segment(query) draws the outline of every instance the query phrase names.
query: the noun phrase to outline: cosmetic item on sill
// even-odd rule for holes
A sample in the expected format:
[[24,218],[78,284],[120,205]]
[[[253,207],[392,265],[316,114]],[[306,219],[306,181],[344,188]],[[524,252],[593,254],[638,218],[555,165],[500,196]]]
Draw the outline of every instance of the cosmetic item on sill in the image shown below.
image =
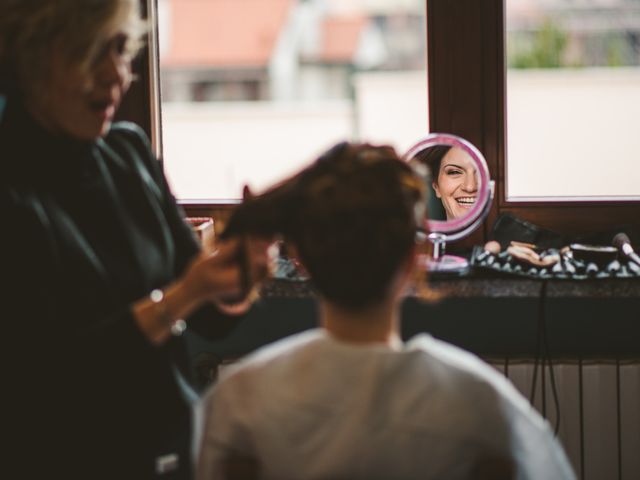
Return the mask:
[[278,280],[303,281],[309,280],[309,276],[303,266],[298,262],[296,258],[283,253],[278,255],[275,257],[274,266],[272,277]]
[[612,246],[587,245],[578,243],[569,244],[569,252],[575,260],[595,264],[601,268],[606,266],[617,258],[618,250]]
[[550,267],[560,261],[560,255],[551,251],[543,250],[539,250],[535,245],[529,244],[525,244],[518,242],[511,242],[511,245],[506,250],[508,254],[518,261],[537,267],[545,268]]
[[630,264],[632,263],[636,266],[640,267],[640,257],[635,252],[631,244],[629,237],[624,233],[619,233],[614,236],[612,241],[612,245],[618,250],[620,251],[621,256],[625,257],[629,260]]
[[520,242],[508,246],[506,250],[495,253],[485,246],[476,246],[472,253],[470,262],[475,273],[496,276],[518,276],[534,279],[573,280],[626,279],[640,278],[640,266],[627,257],[618,258],[617,249],[592,245],[572,244],[559,250],[555,249],[541,250],[534,244],[524,245]]

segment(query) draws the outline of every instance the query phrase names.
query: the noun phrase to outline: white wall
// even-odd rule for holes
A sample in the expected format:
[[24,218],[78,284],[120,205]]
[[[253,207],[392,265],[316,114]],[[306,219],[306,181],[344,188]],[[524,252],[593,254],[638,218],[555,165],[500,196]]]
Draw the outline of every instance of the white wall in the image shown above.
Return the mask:
[[376,143],[389,143],[398,149],[399,153],[404,153],[423,136],[427,135],[429,131],[428,118],[428,96],[427,75],[425,71],[404,72],[365,73],[356,75],[355,82],[357,103],[358,135],[359,139]]
[[242,185],[247,184],[253,189],[259,190],[276,181],[294,172],[325,149],[348,136],[351,128],[349,103],[341,102],[328,103],[321,105],[302,105],[262,102],[237,104],[167,104],[163,106],[163,139],[165,166],[169,180],[177,197],[183,200],[231,199],[241,197]]
[[364,140],[374,143],[387,143],[396,147],[401,154],[427,132],[427,91],[425,75],[421,72],[398,74],[361,74],[356,77],[357,97],[357,111],[350,101],[308,102],[277,102],[186,104],[167,103],[163,105],[163,141],[165,166],[169,179],[178,198],[184,200],[232,199],[240,197],[242,188],[245,183],[258,190],[295,172],[333,144],[343,140]]
[[507,190],[510,200],[524,200],[543,196],[558,197],[640,197],[640,68],[619,69],[599,69],[528,71],[509,71],[507,87],[507,132],[508,139]]
[[[290,103],[168,104],[163,105],[164,155],[169,176],[179,198],[196,200],[238,198],[244,182],[259,188],[279,179],[304,165],[335,142],[346,139],[392,144],[401,154],[428,132],[426,73],[421,72],[367,73],[355,76],[356,102],[355,108],[347,101]],[[640,69],[616,71],[555,71],[510,73],[508,84],[508,195],[515,201],[541,197],[640,196]]]

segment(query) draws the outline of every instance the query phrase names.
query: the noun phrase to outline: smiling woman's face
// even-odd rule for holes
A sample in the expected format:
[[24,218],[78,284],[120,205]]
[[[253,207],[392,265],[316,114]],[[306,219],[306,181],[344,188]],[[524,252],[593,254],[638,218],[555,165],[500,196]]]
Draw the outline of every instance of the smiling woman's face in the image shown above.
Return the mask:
[[53,133],[85,140],[93,140],[107,133],[119,105],[131,81],[131,61],[140,49],[147,27],[140,14],[141,0],[52,0],[13,1],[0,0],[0,67],[2,73],[0,80],[4,92],[22,102],[37,122]]
[[124,32],[119,32],[106,40],[91,64],[88,73],[83,73],[79,67],[65,60],[64,56],[53,46],[52,51],[47,90],[41,93],[34,92],[27,100],[31,111],[36,119],[46,128],[55,133],[61,133],[83,140],[92,140],[104,135],[109,129],[117,108],[128,88],[131,79],[130,56],[127,52],[126,45],[128,38]]
[[441,162],[437,180],[432,183],[437,197],[441,199],[447,216],[447,220],[459,218],[468,213],[471,208],[475,205],[477,194],[477,173],[474,162],[468,154],[458,147],[452,147],[443,158]]

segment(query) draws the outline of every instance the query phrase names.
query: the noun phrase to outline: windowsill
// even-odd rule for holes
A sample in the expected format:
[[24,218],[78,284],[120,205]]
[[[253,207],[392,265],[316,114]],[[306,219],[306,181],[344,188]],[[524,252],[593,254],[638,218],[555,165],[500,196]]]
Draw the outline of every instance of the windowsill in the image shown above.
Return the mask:
[[[543,281],[514,275],[509,277],[504,276],[497,278],[480,271],[463,276],[450,278],[442,277],[430,278],[429,287],[445,295],[443,299],[468,298],[529,298],[536,299],[541,296]],[[578,298],[607,299],[640,298],[640,278],[628,279],[586,279],[574,280],[568,279],[546,280],[546,298]],[[272,278],[265,282],[261,289],[261,297],[266,298],[297,298],[314,297],[315,293],[310,281],[306,279],[288,262],[282,261]]]

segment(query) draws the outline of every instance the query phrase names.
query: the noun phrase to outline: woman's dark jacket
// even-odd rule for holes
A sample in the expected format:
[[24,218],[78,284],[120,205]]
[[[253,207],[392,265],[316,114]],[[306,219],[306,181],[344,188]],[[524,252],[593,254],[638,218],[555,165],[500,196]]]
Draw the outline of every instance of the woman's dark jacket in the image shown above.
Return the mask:
[[[184,220],[142,130],[130,123],[114,124],[106,137],[89,144],[51,135],[37,125],[18,102],[9,100],[0,122],[0,208],[2,224],[0,259],[4,279],[0,314],[3,318],[5,349],[3,368],[4,396],[9,408],[4,412],[5,434],[13,448],[8,451],[21,472],[11,478],[49,478],[152,478],[163,463],[171,471],[175,453],[181,467],[158,478],[188,478],[190,411],[176,383],[175,365],[187,379],[190,375],[183,338],[174,337],[162,347],[152,346],[139,330],[131,314],[132,303],[177,278],[200,249]],[[188,321],[189,327],[210,338],[222,336],[235,321],[222,317],[212,306],[200,310]]]

